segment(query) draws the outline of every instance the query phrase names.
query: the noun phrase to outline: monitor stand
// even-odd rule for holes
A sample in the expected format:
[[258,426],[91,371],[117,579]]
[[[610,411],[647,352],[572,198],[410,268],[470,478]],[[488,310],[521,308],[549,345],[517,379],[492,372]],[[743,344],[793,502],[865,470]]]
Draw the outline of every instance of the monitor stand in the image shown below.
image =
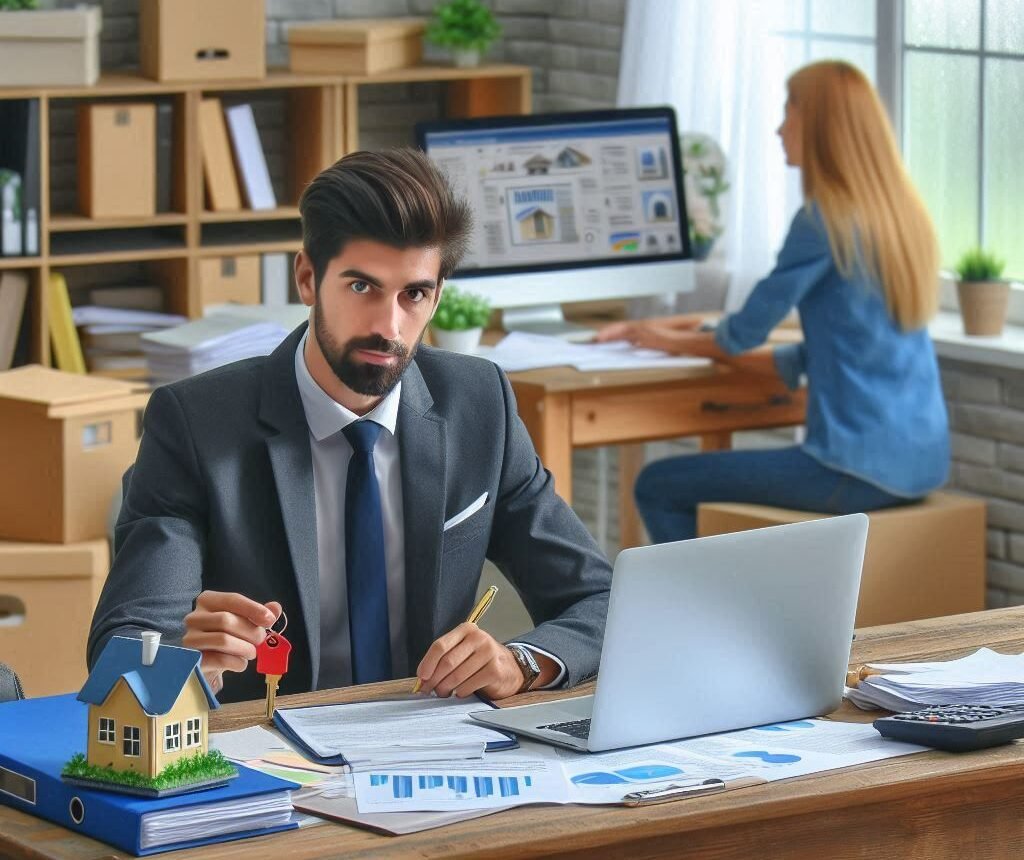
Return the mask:
[[591,341],[597,332],[593,329],[565,321],[560,304],[547,304],[503,309],[502,314],[502,326],[508,332],[518,331],[561,338],[570,342],[582,343]]

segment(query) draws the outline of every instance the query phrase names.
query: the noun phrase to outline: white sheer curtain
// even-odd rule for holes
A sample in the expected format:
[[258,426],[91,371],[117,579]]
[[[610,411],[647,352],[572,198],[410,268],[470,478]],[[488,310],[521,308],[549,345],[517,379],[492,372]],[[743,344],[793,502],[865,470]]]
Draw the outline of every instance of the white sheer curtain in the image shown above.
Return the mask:
[[628,0],[619,75],[618,104],[622,106],[669,104],[676,109],[680,132],[703,132],[718,140],[727,157],[730,189],[725,198],[725,231],[708,266],[725,266],[729,284],[726,308],[739,307],[754,284],[770,270],[789,223],[800,202],[799,179],[795,170],[787,168],[775,130],[782,118],[786,77],[794,64],[779,40],[771,38],[771,29],[778,24],[781,0]]

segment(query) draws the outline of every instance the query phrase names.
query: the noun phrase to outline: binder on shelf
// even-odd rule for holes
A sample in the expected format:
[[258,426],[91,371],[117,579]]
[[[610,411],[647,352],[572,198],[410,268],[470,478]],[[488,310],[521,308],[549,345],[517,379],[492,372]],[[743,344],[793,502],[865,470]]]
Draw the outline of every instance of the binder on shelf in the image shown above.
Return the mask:
[[284,253],[267,253],[262,255],[261,260],[262,290],[262,303],[271,306],[280,306],[289,304],[290,285],[291,281],[288,255]]
[[263,210],[276,208],[277,203],[271,182],[267,164],[260,140],[251,105],[241,104],[224,109],[238,173],[247,204],[252,210]]
[[233,211],[241,209],[241,200],[224,116],[219,99],[202,99],[199,109],[199,122],[200,144],[208,208],[214,211]]
[[29,284],[28,274],[20,271],[0,271],[0,372],[12,368]]
[[173,107],[171,103],[165,101],[156,103],[156,210],[159,213],[172,211],[173,137]]
[[[0,168],[17,174],[20,192],[16,210],[12,196],[9,217],[7,201],[4,201],[3,254],[37,256],[39,252],[40,169],[40,148],[39,99],[13,99],[0,101],[0,128],[4,129],[0,137]],[[8,188],[7,195],[13,195],[14,189]]]
[[54,272],[50,274],[48,289],[48,320],[50,334],[53,346],[55,362],[58,369],[63,371],[82,374],[86,373],[86,367],[78,334],[74,323],[66,280],[62,274]]
[[0,802],[140,856],[294,829],[291,792],[298,784],[237,765],[240,776],[223,787],[158,799],[139,797],[66,784],[59,777],[66,762],[86,744],[88,732],[88,706],[71,694],[0,704]]

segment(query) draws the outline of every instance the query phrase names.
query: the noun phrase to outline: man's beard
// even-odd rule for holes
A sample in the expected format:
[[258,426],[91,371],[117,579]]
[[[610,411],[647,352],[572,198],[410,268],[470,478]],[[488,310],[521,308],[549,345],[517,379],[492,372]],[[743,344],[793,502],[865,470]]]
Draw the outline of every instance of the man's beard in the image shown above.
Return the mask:
[[[318,295],[314,305],[314,328],[321,352],[339,381],[353,391],[362,395],[383,397],[392,390],[413,358],[423,336],[423,331],[411,349],[399,340],[390,341],[379,335],[372,335],[350,339],[341,347],[333,338],[325,325]],[[352,355],[356,349],[364,349],[396,356],[398,361],[382,365],[355,360]]]

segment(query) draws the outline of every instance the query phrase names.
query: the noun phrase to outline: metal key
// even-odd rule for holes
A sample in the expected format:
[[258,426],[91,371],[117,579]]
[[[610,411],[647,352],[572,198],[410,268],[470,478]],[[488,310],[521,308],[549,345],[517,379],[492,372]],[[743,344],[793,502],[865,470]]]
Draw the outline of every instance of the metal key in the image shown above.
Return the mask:
[[288,668],[288,659],[292,646],[282,634],[268,630],[266,638],[257,647],[256,668],[258,673],[265,675],[267,689],[266,714],[268,722],[273,720],[276,696],[279,682],[282,675],[286,673]]

